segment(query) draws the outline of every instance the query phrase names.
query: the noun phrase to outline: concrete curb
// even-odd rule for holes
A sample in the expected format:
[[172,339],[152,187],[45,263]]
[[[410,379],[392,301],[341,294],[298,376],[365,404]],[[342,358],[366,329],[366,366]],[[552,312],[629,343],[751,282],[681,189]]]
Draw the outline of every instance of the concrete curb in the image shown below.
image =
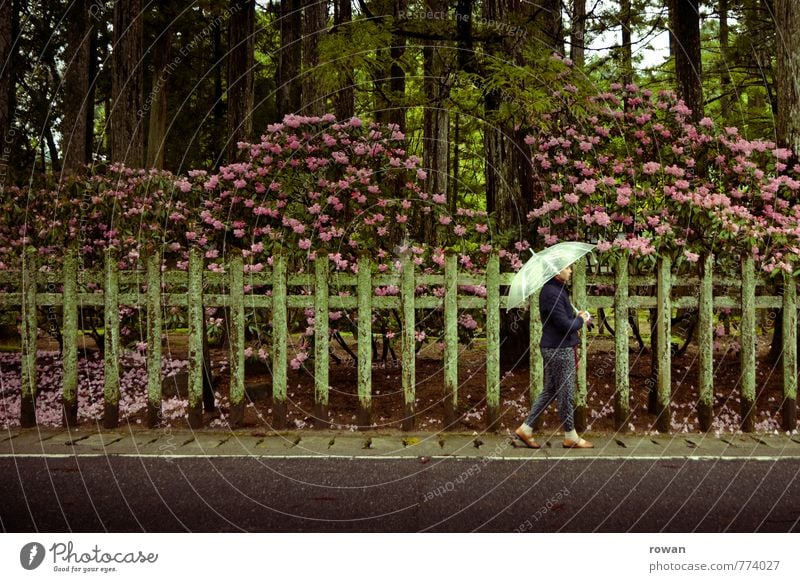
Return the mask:
[[755,460],[800,459],[800,435],[741,434],[716,436],[694,433],[674,435],[632,435],[586,434],[596,447],[588,450],[562,449],[560,435],[536,437],[542,448],[538,450],[528,449],[509,434],[488,433],[484,434],[440,433],[302,431],[275,432],[254,430],[246,431],[194,431],[182,429],[138,430],[38,430],[34,428],[10,430],[0,434],[0,457],[31,456],[92,456],[187,457],[235,457],[401,459],[442,458],[512,460],[590,459],[601,460],[645,459],[654,460],[679,459]]

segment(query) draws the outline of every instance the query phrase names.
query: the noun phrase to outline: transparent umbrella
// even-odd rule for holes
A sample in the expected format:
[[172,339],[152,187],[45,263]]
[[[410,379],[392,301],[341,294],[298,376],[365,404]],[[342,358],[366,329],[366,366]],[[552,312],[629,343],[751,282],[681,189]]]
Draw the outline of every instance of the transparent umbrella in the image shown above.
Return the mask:
[[594,244],[575,242],[562,242],[547,248],[537,253],[532,251],[532,256],[514,277],[510,286],[507,297],[507,310],[522,306],[528,297],[543,287],[546,282],[554,277],[565,268],[573,263],[595,248]]

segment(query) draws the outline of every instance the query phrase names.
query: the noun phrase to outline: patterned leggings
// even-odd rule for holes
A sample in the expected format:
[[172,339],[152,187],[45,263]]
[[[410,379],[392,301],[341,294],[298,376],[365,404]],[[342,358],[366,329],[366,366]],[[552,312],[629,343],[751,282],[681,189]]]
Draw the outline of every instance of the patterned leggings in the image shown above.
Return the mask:
[[574,404],[573,400],[576,381],[576,368],[575,353],[572,347],[565,348],[541,348],[544,365],[544,389],[535,402],[525,422],[529,426],[533,426],[538,418],[553,400],[558,399],[558,408],[561,421],[566,431],[574,430]]

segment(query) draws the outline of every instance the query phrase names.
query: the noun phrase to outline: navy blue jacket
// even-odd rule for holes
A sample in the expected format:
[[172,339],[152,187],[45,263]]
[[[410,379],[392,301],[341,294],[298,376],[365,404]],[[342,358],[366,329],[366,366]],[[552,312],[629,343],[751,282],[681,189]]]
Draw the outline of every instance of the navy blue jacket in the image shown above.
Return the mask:
[[539,310],[542,323],[542,336],[540,345],[544,348],[560,348],[576,346],[578,342],[578,332],[584,324],[583,319],[577,315],[570,301],[566,285],[554,278],[547,282],[540,291]]

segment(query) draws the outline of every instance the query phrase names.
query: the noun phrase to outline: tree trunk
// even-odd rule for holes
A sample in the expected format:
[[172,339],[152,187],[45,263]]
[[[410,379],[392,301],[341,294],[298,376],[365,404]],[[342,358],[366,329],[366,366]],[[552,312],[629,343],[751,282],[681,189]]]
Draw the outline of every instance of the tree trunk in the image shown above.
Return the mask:
[[721,57],[721,106],[723,119],[727,120],[730,112],[731,102],[731,86],[732,82],[728,64],[729,60],[729,24],[728,20],[729,6],[729,0],[719,0],[718,9],[720,21],[720,37],[719,37]]
[[302,109],[305,114],[312,116],[322,116],[326,110],[325,94],[318,80],[319,73],[316,69],[319,65],[319,43],[326,31],[327,17],[327,2],[320,0],[304,0],[303,19],[303,63],[304,73],[302,81],[302,96],[303,104]]
[[165,157],[165,144],[167,125],[167,102],[168,88],[171,72],[169,68],[171,57],[172,31],[172,19],[168,18],[165,23],[165,27],[155,43],[153,59],[153,68],[151,90],[148,100],[149,110],[149,120],[146,163],[149,168],[163,169]]
[[[564,35],[562,15],[562,0],[539,0],[536,2],[530,3],[534,11],[535,21],[534,25],[535,37],[543,42],[550,51],[563,55],[565,53],[564,42]],[[510,15],[516,12],[509,11]],[[528,3],[522,2],[523,5]]]
[[89,99],[89,71],[91,52],[92,25],[89,15],[89,0],[75,0],[69,7],[65,15],[66,31],[66,40],[64,82],[64,114],[61,126],[61,144],[63,156],[63,168],[68,173],[74,172],[89,162],[90,156],[86,140],[88,117],[88,111],[92,105]]
[[229,163],[240,157],[237,143],[250,140],[252,136],[252,113],[254,100],[253,81],[255,12],[255,0],[231,0],[231,8],[232,14],[229,21],[229,38],[227,72],[227,135],[226,158]]
[[114,5],[112,64],[112,109],[110,115],[110,152],[112,162],[122,162],[131,167],[142,167],[144,159],[144,133],[139,113],[143,107],[143,98],[142,39],[143,23],[142,0],[119,0]]
[[[355,110],[355,82],[352,69],[345,67],[337,73],[340,79],[339,87],[333,97],[334,110],[336,118],[340,120],[347,120],[354,116]],[[334,26],[338,35],[344,35],[347,39],[352,33],[352,9],[350,0],[334,0]]]
[[[354,116],[355,110],[355,92],[353,71],[349,67],[345,67],[337,73],[340,79],[339,88],[333,96],[334,109],[336,118],[340,120],[347,120]],[[346,39],[352,34],[352,9],[350,0],[334,0],[334,26],[338,35],[344,35]]]
[[[441,49],[442,41],[427,41],[423,49],[424,69],[424,79],[423,83],[426,103],[423,115],[423,166],[426,172],[425,190],[428,195],[448,195],[448,178],[449,130],[450,118],[449,111],[445,102],[449,95],[451,84],[447,67],[443,61],[444,55]],[[421,238],[431,244],[436,244],[433,216],[428,215],[421,219],[422,229]],[[434,12],[447,11],[447,2],[443,0],[427,0],[426,9]]]
[[[57,173],[61,167],[58,148],[56,145],[51,126],[51,118],[48,118],[43,130],[43,135],[45,139],[50,160],[52,173]],[[43,160],[43,166],[44,164],[44,158]]]
[[[406,75],[402,61],[406,51],[406,41],[405,36],[393,35],[390,50],[390,56],[391,62],[389,87],[391,95],[391,103],[388,115],[388,121],[397,125],[401,132],[405,132],[406,126],[406,110],[404,103],[406,88]],[[401,13],[406,13],[408,6],[408,0],[394,0],[394,8],[393,15],[396,20]]]
[[10,0],[0,0],[0,141],[0,178],[4,183],[9,171],[14,140],[15,90],[15,83],[13,62],[15,33],[14,14],[16,7]]
[[777,67],[776,71],[778,111],[776,128],[778,146],[793,149],[795,162],[800,151],[800,6],[796,0],[775,0],[775,19],[777,30]]
[[94,140],[95,105],[96,87],[98,76],[98,27],[93,23],[89,28],[89,57],[87,71],[87,75],[89,82],[87,89],[86,104],[86,119],[84,139],[87,163],[92,163],[95,145]]
[[301,44],[300,39],[302,28],[302,17],[301,0],[281,0],[280,7],[280,54],[276,85],[276,110],[280,120],[287,114],[297,112],[301,104],[301,87],[299,77],[301,61]]
[[632,23],[631,0],[620,0],[621,49],[621,69],[622,81],[624,85],[632,84],[634,79],[632,48],[632,36],[631,27]]
[[570,41],[570,57],[576,67],[583,67],[585,63],[585,40],[586,26],[586,0],[573,0],[572,21],[572,25]]
[[692,119],[698,121],[704,116],[702,84],[701,44],[700,29],[699,0],[670,0],[670,14],[672,33],[675,41],[674,48],[677,94],[692,111]]
[[[223,69],[222,64],[225,53],[223,46],[222,23],[215,19],[213,26],[214,74],[214,87],[212,117],[213,118],[212,152],[217,168],[223,160],[222,154],[225,148],[224,137],[226,127],[225,122],[225,106],[223,84]],[[217,16],[213,12],[212,15]]]

